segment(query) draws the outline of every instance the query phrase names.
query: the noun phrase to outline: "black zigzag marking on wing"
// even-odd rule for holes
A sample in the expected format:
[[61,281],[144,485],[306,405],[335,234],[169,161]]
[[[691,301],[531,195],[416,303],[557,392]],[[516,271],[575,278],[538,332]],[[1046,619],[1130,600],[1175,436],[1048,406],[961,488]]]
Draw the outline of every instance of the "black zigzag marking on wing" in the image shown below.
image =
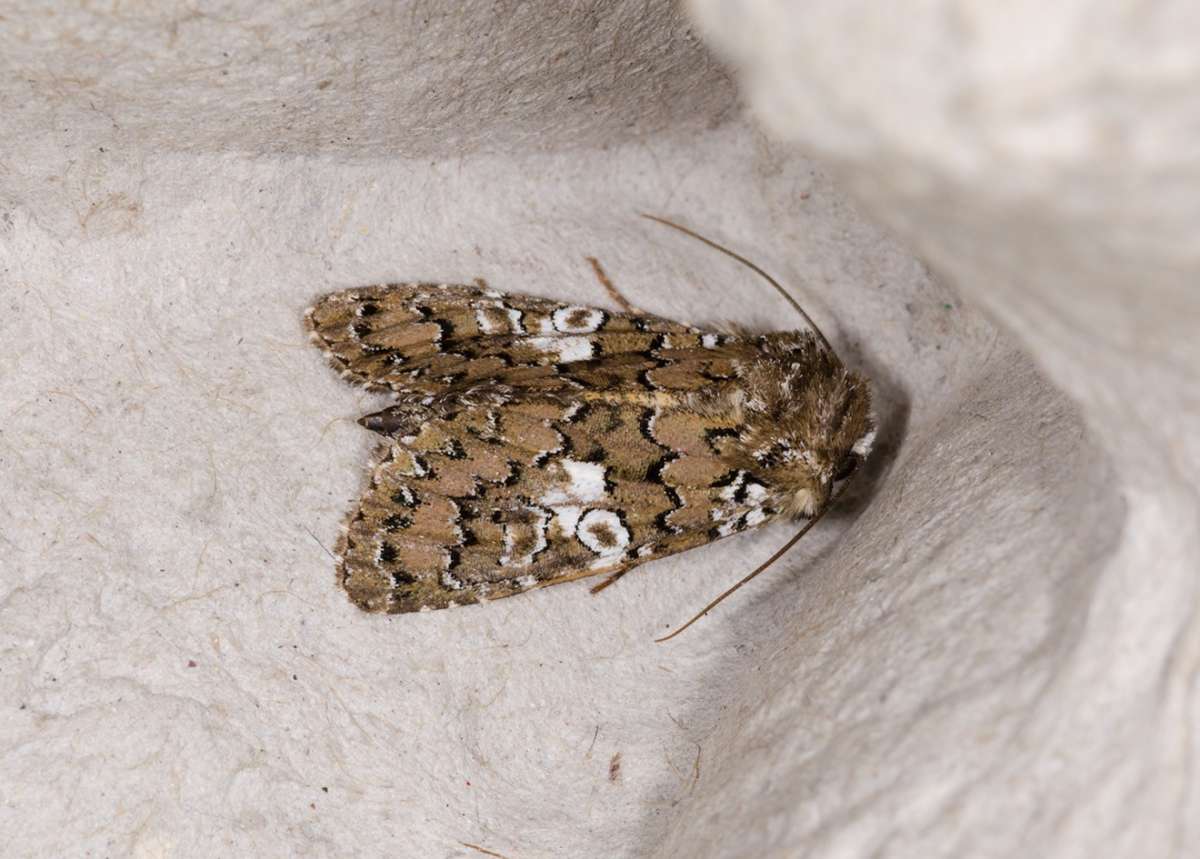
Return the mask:
[[718,443],[720,439],[730,437],[735,438],[740,435],[740,430],[736,427],[712,427],[705,430],[704,436],[706,444],[715,453],[719,454],[721,453]]
[[672,508],[656,515],[654,522],[656,528],[661,534],[668,535],[678,533],[679,529],[669,521],[670,515],[683,507],[685,502],[674,487],[667,483],[663,476],[663,470],[672,462],[679,458],[680,454],[668,446],[658,441],[653,435],[653,424],[657,410],[647,407],[639,418],[639,427],[644,438],[654,444],[664,453],[648,467],[645,476],[646,480],[661,486]]

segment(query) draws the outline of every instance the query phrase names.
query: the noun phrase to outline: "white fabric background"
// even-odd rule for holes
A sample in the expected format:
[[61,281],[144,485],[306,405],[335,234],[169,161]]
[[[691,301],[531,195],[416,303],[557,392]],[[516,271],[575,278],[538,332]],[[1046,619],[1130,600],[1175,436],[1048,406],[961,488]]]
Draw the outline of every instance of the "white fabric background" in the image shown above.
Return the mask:
[[[509,856],[1009,855],[1018,847],[1071,853],[1098,844],[1183,850],[1193,839],[1187,781],[1195,648],[1184,482],[1162,495],[1165,467],[1193,468],[1195,436],[1162,407],[1153,373],[1114,377],[1115,356],[1156,362],[1146,331],[1184,325],[1195,305],[1164,285],[1157,310],[1121,303],[1129,262],[1149,258],[1145,246],[1106,256],[1108,279],[1074,276],[1088,232],[1066,242],[1059,208],[988,220],[990,173],[938,183],[888,146],[838,148],[820,134],[821,103],[849,104],[835,88],[814,94],[769,50],[778,79],[742,56],[761,115],[764,91],[812,99],[766,109],[778,131],[801,137],[839,172],[839,186],[795,145],[771,141],[742,118],[732,84],[681,19],[631,2],[567,9],[367,3],[259,5],[230,2],[146,9],[19,5],[0,26],[7,117],[0,135],[0,743],[0,835],[15,855],[481,856],[472,844]],[[319,293],[362,283],[413,278],[471,282],[587,303],[605,300],[583,257],[597,255],[626,295],[649,310],[689,321],[791,327],[792,313],[754,276],[698,244],[637,218],[639,210],[675,217],[752,257],[794,290],[849,360],[875,380],[883,427],[877,456],[844,505],[780,564],[673,643],[651,642],[773,551],[789,530],[774,527],[641,569],[594,599],[583,582],[460,611],[382,618],[358,613],[335,586],[327,547],[358,490],[372,440],[352,420],[379,402],[342,384],[303,335],[302,311]],[[863,218],[838,186],[851,187],[972,298],[961,300],[886,232]],[[1131,393],[1159,398],[1141,436],[1116,421]],[[735,14],[721,29],[734,57],[757,19]],[[1129,321],[1112,348],[1093,347],[1098,318]],[[972,308],[977,303],[1015,327],[1034,361]],[[1194,347],[1177,339],[1176,376],[1194,381]],[[1082,413],[1046,381],[1039,364],[1086,406]],[[871,127],[865,103],[844,124]]]

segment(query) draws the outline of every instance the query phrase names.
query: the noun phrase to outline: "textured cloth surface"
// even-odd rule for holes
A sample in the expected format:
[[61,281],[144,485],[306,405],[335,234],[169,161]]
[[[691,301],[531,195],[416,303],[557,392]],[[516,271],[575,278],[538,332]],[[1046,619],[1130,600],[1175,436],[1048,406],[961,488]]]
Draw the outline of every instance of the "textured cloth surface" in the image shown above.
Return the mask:
[[[805,148],[771,141],[740,115],[732,82],[678,17],[628,2],[556,16],[473,3],[451,17],[435,2],[386,8],[349,0],[335,5],[228,3],[132,16],[118,8],[7,12],[0,36],[6,121],[0,132],[0,545],[0,836],[14,855],[287,856],[607,856],[1003,854],[1015,844],[1086,846],[1093,815],[1139,798],[1147,832],[1169,806],[1184,844],[1186,803],[1170,792],[1192,765],[1178,728],[1194,695],[1189,592],[1186,494],[1162,495],[1163,457],[1192,468],[1195,442],[1161,409],[1129,431],[1117,421],[1137,377],[1146,403],[1163,391],[1114,361],[1145,342],[1133,323],[1098,350],[1095,319],[1120,319],[1121,267],[1089,293],[1051,226],[1068,218],[986,220],[990,198],[960,176],[933,199],[904,155],[857,161],[792,104],[775,108],[813,123]],[[595,256],[634,304],[681,321],[773,329],[799,326],[792,311],[748,270],[636,214],[671,216],[742,252],[783,281],[875,388],[881,425],[876,455],[837,510],[774,568],[673,642],[652,643],[781,545],[790,529],[774,526],[641,568],[594,598],[583,581],[476,607],[391,618],[361,614],[335,585],[328,548],[360,488],[373,441],[353,420],[384,401],[343,384],[305,337],[301,314],[316,296],[342,287],[401,279],[472,283],[590,304],[609,304],[584,257]],[[964,303],[886,231],[866,220],[838,187],[851,187],[972,296]],[[1179,293],[1161,290],[1163,326],[1195,310]],[[750,93],[798,91],[759,69]],[[1173,353],[1175,379],[1197,366],[1186,344]],[[997,331],[973,302],[1020,330],[1019,339]],[[839,171],[839,185],[803,153],[817,153]],[[1050,798],[1064,814],[1036,823]]]

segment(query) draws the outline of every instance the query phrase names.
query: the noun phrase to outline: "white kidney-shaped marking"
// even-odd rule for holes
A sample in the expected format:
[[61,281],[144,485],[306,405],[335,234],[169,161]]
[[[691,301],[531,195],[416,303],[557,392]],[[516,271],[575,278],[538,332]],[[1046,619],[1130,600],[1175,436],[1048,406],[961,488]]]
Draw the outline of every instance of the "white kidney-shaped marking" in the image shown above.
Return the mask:
[[593,345],[587,337],[580,336],[558,337],[548,337],[540,336],[531,338],[528,342],[530,346],[541,352],[555,355],[558,362],[565,363],[587,360],[595,356]]
[[[554,487],[545,492],[538,502],[545,506],[555,506],[580,502],[594,502],[603,500],[606,493],[604,467],[599,464],[569,459],[564,459],[551,466],[552,476],[557,479]],[[564,472],[567,479],[566,485],[561,485]]]

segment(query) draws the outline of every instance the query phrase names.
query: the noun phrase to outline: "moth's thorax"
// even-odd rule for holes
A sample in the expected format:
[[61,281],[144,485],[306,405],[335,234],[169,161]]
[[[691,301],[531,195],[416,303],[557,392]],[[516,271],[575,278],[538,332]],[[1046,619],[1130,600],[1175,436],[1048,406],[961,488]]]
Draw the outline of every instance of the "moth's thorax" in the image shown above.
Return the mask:
[[724,393],[741,426],[735,453],[745,463],[745,467],[766,485],[774,503],[785,515],[812,517],[826,506],[835,483],[853,470],[869,451],[873,435],[869,388],[864,378],[846,369],[839,358],[805,332],[787,332],[760,337],[758,354],[736,363],[737,379]]

